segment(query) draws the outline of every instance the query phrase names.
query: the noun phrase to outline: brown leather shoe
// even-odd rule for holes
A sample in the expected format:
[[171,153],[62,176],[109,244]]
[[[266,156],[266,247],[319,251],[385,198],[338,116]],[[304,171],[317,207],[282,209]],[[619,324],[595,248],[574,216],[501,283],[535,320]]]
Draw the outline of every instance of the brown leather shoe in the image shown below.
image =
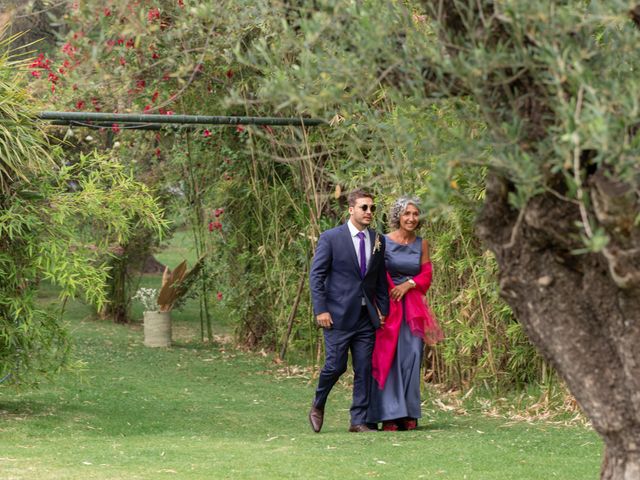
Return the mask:
[[360,424],[354,425],[352,424],[349,429],[349,432],[354,432],[358,433],[365,432],[375,432],[378,431],[370,428],[365,424]]
[[323,423],[324,414],[324,410],[316,407],[312,405],[309,414],[309,420],[312,428],[314,432],[319,433],[322,427]]

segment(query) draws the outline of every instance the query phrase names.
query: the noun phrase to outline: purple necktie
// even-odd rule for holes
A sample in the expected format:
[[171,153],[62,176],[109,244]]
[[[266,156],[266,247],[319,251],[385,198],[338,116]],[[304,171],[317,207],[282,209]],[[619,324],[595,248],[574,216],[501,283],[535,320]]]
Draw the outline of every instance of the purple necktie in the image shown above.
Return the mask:
[[365,236],[364,232],[358,232],[357,236],[360,240],[359,246],[360,260],[360,268],[361,278],[364,278],[366,271],[366,259],[365,240]]

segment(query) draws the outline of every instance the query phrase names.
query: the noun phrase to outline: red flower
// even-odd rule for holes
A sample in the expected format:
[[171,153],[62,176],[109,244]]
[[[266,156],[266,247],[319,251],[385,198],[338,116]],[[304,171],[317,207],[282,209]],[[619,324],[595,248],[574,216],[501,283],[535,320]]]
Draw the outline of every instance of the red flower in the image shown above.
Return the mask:
[[226,73],[227,78],[230,79],[233,77],[234,73],[230,68]]
[[31,75],[36,78],[40,78],[41,74],[41,73],[42,72],[38,71],[35,70],[31,72]]
[[211,136],[211,132],[207,129],[205,129],[203,133],[204,138],[205,137],[209,137]]
[[114,133],[118,133],[120,130],[120,129],[117,123],[113,123],[115,124],[112,124],[112,130]]
[[155,153],[156,157],[160,157],[161,152],[160,148],[156,148]]
[[159,95],[159,93],[156,89],[153,94],[151,98],[151,101],[154,102],[156,101]]
[[62,48],[62,52],[66,54],[73,59],[76,49],[68,42],[64,44]]
[[108,8],[104,8],[103,11],[105,17],[107,17],[111,16],[111,10]]
[[223,208],[219,208],[214,211],[214,216],[217,218],[222,214],[224,213],[224,209]]
[[140,89],[144,89],[146,86],[146,81],[142,79],[143,80],[137,80],[136,83],[136,87]]
[[119,57],[119,61],[120,65],[124,66],[125,64],[126,66],[126,61],[124,57],[120,56],[122,57]]
[[165,73],[162,78],[162,80],[166,81],[170,79],[169,73]]
[[124,38],[121,37],[117,39],[117,44],[119,45],[123,45],[124,43]]
[[245,127],[242,125],[238,125],[236,128],[236,132],[241,133],[245,130]]
[[178,0],[178,4],[180,8],[183,8],[184,6],[184,1],[182,0]]
[[160,12],[158,8],[154,7],[155,8],[150,9],[148,13],[148,21],[152,21],[160,18]]
[[48,76],[49,81],[53,82],[51,83],[56,83],[59,79],[59,77],[52,72],[50,72]]
[[76,104],[75,106],[77,110],[82,110],[85,106],[85,102],[83,100],[79,100]]
[[222,292],[218,291],[216,297],[217,295],[217,299],[220,301],[222,300],[223,296]]
[[165,113],[165,115],[174,115],[174,112],[169,110],[168,109]]
[[160,58],[158,54],[155,51],[152,55],[152,59],[158,59]]
[[46,70],[50,70],[50,66],[51,60],[44,57],[44,54],[40,53],[36,59],[35,61],[30,64],[30,67],[35,68],[41,68]]
[[63,75],[67,72],[66,71],[65,69],[61,67],[61,68],[58,69],[58,72],[62,75]]
[[144,108],[144,111],[145,113],[151,110],[152,107],[150,107],[152,106],[147,104]]
[[135,44],[134,39],[132,38],[128,40],[127,41],[125,46],[128,48],[133,48]]
[[215,228],[215,230],[222,231],[222,223],[218,221],[214,221],[209,223],[209,231],[211,231],[212,232]]

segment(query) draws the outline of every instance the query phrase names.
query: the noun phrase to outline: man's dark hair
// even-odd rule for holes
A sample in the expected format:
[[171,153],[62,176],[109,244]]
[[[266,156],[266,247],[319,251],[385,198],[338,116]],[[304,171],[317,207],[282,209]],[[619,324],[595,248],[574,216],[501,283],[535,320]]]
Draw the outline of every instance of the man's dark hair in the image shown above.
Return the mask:
[[374,197],[369,193],[362,189],[357,189],[350,192],[347,197],[348,205],[351,207],[355,206],[357,199],[362,198],[369,198],[373,200],[374,200]]

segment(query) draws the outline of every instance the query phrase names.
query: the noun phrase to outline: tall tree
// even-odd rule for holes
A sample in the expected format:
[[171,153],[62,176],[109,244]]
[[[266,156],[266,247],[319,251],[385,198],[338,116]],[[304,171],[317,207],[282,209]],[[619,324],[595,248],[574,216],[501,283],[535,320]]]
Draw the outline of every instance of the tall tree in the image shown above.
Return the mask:
[[441,63],[429,67],[438,76],[434,86],[441,91],[448,84],[473,97],[482,108],[494,146],[484,208],[478,222],[478,233],[498,258],[503,295],[527,330],[530,338],[556,367],[606,443],[602,479],[640,478],[640,239],[639,140],[636,134],[638,122],[638,31],[630,21],[628,2],[559,2],[511,3],[445,1],[426,4],[445,53],[437,58]]

